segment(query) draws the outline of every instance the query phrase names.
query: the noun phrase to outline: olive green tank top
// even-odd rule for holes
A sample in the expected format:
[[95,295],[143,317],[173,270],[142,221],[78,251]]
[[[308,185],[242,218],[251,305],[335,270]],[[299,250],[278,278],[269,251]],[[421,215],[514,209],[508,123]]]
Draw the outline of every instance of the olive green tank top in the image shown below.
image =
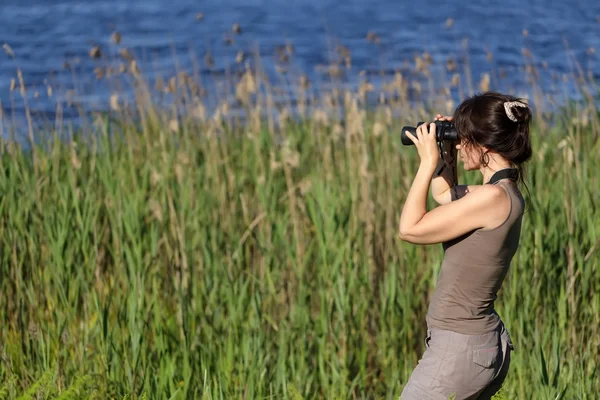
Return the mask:
[[510,198],[510,213],[502,224],[492,229],[477,229],[455,239],[443,243],[444,257],[434,293],[431,299],[426,320],[429,327],[453,331],[465,334],[482,334],[496,329],[500,323],[500,318],[493,307],[499,290],[508,271],[512,259],[518,247],[524,208],[524,200],[515,182],[503,180],[495,183],[505,189]]

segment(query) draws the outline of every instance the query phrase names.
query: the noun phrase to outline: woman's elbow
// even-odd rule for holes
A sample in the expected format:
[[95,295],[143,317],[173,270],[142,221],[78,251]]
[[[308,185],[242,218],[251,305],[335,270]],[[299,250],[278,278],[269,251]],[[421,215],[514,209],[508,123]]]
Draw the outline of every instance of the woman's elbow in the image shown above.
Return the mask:
[[413,236],[409,230],[405,228],[400,228],[398,235],[399,239],[410,243],[413,238]]
[[399,233],[398,238],[399,236],[399,239],[405,242],[417,245],[428,244],[429,244],[429,242],[423,238],[418,236],[413,235],[415,234]]
[[425,233],[420,231],[414,227],[408,229],[406,228],[402,229],[401,227],[398,233],[398,238],[403,241],[413,244],[427,244],[431,243],[431,238]]

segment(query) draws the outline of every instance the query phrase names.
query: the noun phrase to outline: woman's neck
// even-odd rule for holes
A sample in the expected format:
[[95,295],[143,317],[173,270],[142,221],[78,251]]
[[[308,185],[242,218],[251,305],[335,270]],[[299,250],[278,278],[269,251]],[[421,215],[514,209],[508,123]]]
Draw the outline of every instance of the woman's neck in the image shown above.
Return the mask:
[[484,184],[490,180],[494,173],[500,170],[508,168],[513,168],[510,162],[507,161],[497,155],[492,155],[488,164],[486,167],[481,166],[480,171],[483,176],[483,182]]

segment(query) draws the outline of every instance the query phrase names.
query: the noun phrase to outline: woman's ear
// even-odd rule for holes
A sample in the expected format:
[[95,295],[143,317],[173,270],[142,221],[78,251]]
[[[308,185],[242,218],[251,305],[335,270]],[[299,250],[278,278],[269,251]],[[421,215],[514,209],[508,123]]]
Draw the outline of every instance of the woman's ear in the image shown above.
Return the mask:
[[482,146],[477,146],[476,150],[479,155],[479,157],[482,157],[489,151],[486,147]]

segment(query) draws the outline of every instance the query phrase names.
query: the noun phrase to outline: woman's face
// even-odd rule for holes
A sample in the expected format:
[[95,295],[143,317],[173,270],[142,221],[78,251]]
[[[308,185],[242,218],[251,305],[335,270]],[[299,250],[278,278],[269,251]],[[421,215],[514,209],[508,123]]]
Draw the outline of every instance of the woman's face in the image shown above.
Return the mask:
[[455,147],[459,150],[459,157],[463,163],[464,170],[479,170],[481,164],[480,159],[481,150],[478,145],[474,144],[469,145],[465,145],[463,141],[458,142]]

